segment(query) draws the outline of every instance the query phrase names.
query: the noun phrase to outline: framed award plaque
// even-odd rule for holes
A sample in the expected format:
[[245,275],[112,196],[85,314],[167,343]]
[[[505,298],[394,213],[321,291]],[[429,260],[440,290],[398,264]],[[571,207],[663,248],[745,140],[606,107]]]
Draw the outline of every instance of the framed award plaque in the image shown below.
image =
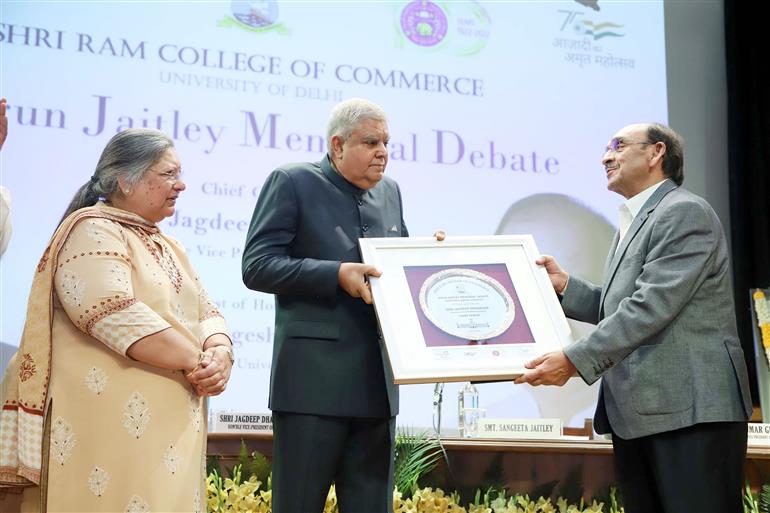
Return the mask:
[[572,341],[570,329],[544,267],[534,264],[540,255],[531,235],[501,235],[497,236],[449,237],[440,242],[431,237],[391,238],[359,238],[364,263],[376,266],[382,273],[382,277],[370,279],[375,308],[396,384],[462,381],[491,381],[512,379],[523,373],[526,362],[544,353],[559,349]]

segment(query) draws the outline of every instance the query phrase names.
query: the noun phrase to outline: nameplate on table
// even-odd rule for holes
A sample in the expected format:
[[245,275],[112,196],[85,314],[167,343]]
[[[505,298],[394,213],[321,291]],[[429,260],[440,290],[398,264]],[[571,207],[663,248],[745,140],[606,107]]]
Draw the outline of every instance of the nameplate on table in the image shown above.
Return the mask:
[[273,429],[271,413],[246,413],[224,412],[218,412],[215,417],[215,421],[214,432],[225,433],[232,432],[245,433],[243,432],[256,433],[272,432]]
[[753,445],[757,445],[770,446],[770,424],[762,423],[748,423],[748,444]]
[[479,420],[478,433],[479,438],[524,439],[559,439],[562,435],[561,419],[544,419],[546,418],[535,419],[484,418]]

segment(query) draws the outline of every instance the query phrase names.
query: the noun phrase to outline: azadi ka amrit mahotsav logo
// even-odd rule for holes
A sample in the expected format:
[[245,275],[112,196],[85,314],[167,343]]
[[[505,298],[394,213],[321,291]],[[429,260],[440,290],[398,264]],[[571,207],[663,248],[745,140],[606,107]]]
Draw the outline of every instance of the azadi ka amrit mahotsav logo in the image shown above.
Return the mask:
[[586,35],[592,37],[595,41],[607,37],[622,37],[625,35],[618,31],[624,26],[610,22],[595,23],[589,20],[581,20],[576,23],[574,28],[578,35]]

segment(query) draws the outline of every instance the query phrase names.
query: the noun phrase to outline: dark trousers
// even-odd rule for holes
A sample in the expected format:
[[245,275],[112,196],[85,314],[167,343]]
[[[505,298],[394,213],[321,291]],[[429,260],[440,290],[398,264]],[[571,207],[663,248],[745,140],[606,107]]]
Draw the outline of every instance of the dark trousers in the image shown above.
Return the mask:
[[395,433],[395,418],[360,418],[320,416],[279,412],[273,411],[273,451],[272,504],[274,513],[322,513],[331,483],[335,484],[340,513],[392,513],[393,473],[393,452]]
[[647,513],[653,511],[663,513],[742,513],[742,489],[744,477],[744,465],[747,447],[747,424],[743,422],[702,423],[677,430],[629,440],[625,440],[613,433],[613,444],[618,482],[623,498],[626,513]]

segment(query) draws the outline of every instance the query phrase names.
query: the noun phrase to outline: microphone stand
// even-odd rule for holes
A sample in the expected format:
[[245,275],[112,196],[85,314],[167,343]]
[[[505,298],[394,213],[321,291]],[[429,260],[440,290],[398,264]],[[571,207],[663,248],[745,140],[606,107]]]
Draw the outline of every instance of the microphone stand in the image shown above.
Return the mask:
[[433,426],[440,449],[443,455],[447,470],[449,474],[450,483],[456,483],[453,471],[446,451],[441,438],[441,422],[442,404],[444,383],[436,383],[434,388],[433,403]]
[[440,439],[441,435],[441,424],[442,404],[444,383],[436,383],[434,388],[433,401],[433,427],[436,434],[436,437]]

